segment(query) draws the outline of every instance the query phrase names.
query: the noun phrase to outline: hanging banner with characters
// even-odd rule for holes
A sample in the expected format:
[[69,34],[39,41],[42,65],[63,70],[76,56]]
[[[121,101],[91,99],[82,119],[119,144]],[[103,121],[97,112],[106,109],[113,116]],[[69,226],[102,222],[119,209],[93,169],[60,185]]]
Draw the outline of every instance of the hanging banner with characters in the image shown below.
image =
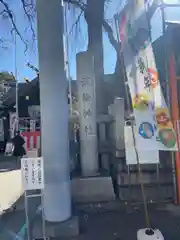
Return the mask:
[[[144,10],[139,17],[139,18],[144,20],[140,22],[137,18],[136,8],[136,1],[129,1],[129,2],[121,13],[119,18],[120,28],[120,36],[121,40],[125,66],[127,75],[128,83],[130,90],[135,120],[135,133],[137,148],[140,150],[154,150],[177,151],[177,146],[176,135],[174,131],[167,106],[161,88],[160,84],[150,37],[150,30],[148,16],[149,18],[149,9],[147,15],[147,7],[141,3],[140,8]],[[151,1],[151,8],[153,5],[153,1]]]

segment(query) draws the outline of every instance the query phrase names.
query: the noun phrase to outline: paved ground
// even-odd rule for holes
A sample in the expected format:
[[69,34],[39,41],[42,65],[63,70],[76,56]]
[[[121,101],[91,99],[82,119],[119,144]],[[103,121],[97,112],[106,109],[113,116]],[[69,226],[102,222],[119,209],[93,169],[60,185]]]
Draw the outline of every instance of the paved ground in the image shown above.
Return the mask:
[[[104,209],[100,211],[92,210],[87,209],[79,212],[81,232],[79,237],[72,238],[71,240],[120,240],[136,240],[136,233],[138,229],[145,227],[144,215],[141,211],[130,213],[124,211],[118,210],[108,210]],[[163,210],[150,209],[150,215],[152,227],[159,228],[162,232],[164,236],[165,240],[180,240],[180,215],[178,216],[173,214],[167,210],[163,209]],[[24,220],[24,215],[22,211],[21,212],[17,211],[14,214],[10,213],[3,217],[3,222],[6,226],[11,227],[11,230],[16,231],[16,229],[20,229],[22,227]],[[6,230],[0,235],[0,239],[5,240],[15,240]]]
[[[87,208],[85,211],[81,211],[80,217],[81,227],[81,235],[73,240],[102,240],[100,239],[107,240],[136,240],[136,233],[138,229],[146,227],[143,211],[141,210],[137,211],[137,210],[130,212],[132,213],[127,213],[127,211],[115,209],[113,211],[111,210],[102,209],[101,211],[89,211]],[[164,208],[162,209],[158,209],[153,207],[149,210],[152,227],[159,228],[162,232],[166,240],[180,240],[180,214],[175,211],[175,213]]]
[[[105,204],[87,205],[80,205],[75,207],[80,221],[80,236],[72,239],[76,240],[136,240],[136,233],[138,229],[146,227],[143,212],[141,208],[130,208],[130,212],[126,206],[120,206],[112,202],[110,205]],[[166,205],[156,206],[152,205],[149,209],[152,226],[161,230],[166,240],[180,240],[180,209],[171,205],[165,206]],[[20,171],[14,167],[9,167],[7,163],[0,167],[0,202],[1,208],[6,209],[12,205],[22,193],[20,175]],[[24,205],[23,195],[17,202],[17,210],[14,212],[8,212],[4,214],[0,221],[0,240],[14,240],[15,236],[12,232],[18,233],[22,228],[25,222]],[[31,216],[35,215],[35,212],[39,204],[39,200],[32,199],[29,204]]]

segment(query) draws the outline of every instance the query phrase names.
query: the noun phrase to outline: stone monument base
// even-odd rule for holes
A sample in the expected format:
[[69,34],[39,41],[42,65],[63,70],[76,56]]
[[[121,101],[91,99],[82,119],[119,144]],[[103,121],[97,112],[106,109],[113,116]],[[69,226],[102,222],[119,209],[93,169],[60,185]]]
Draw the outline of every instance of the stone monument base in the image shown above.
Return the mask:
[[[55,223],[46,222],[46,235],[47,239],[59,238],[70,238],[75,237],[79,235],[79,221],[77,216],[74,216],[67,220],[67,221]],[[33,223],[32,230],[32,239],[43,239],[42,224],[42,219],[39,215],[34,221]]]
[[90,203],[96,202],[111,201],[115,200],[115,196],[114,194],[112,182],[111,177],[97,176],[96,177],[76,178],[75,177],[72,181],[72,197],[74,202],[77,203],[87,203],[92,202]]

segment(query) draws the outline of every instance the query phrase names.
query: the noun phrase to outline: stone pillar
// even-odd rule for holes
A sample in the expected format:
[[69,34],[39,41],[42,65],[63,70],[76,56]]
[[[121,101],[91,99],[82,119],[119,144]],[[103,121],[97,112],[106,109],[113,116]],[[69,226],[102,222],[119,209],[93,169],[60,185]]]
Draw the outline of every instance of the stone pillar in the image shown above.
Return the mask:
[[114,117],[115,121],[114,132],[115,136],[116,148],[121,151],[117,151],[115,156],[120,157],[122,152],[125,148],[124,141],[124,132],[125,116],[124,103],[124,99],[122,98],[115,98],[114,103]]
[[81,150],[81,167],[83,176],[93,176],[97,174],[98,168],[98,162],[97,139],[97,135],[96,112],[96,102],[95,85],[95,81],[93,67],[93,59],[88,52],[84,52],[77,55],[77,69],[78,91],[78,97],[80,116],[80,128]]
[[53,0],[49,1],[43,0],[37,0],[37,27],[39,60],[40,80],[40,94],[41,116],[42,155],[44,158],[45,186],[44,193],[44,199],[45,219],[50,222],[59,222],[67,220],[71,215],[71,205],[70,182],[68,132],[68,111],[67,88],[67,83],[65,75],[64,66],[63,34],[63,20],[62,1],[58,0]]

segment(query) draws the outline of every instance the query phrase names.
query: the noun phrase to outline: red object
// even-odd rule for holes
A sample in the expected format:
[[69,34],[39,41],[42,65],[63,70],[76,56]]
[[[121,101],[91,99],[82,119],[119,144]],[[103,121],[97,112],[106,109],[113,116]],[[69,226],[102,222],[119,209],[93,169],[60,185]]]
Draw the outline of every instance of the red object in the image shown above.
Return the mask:
[[151,84],[154,89],[158,84],[158,72],[150,68],[148,68],[148,71],[151,75]]
[[[38,142],[37,140],[39,136],[40,138],[40,131],[35,131],[37,132],[23,132],[22,135],[23,136],[26,143],[25,142],[26,146],[26,150],[29,150],[33,148],[33,149],[37,149],[38,148],[37,144],[38,146]],[[29,146],[31,145],[31,138],[33,138],[33,146]]]
[[[171,105],[171,111],[174,128],[176,133],[178,133],[178,129],[177,124],[179,120],[179,108],[178,101],[177,82],[176,75],[175,58],[174,53],[171,53],[169,60],[169,65],[170,83],[170,87]],[[175,153],[176,165],[176,170],[177,188],[177,203],[180,204],[180,152],[178,151]],[[179,141],[178,137],[180,136],[177,136],[178,149],[179,149]]]
[[125,33],[126,35],[125,31],[126,33],[126,17],[125,13],[124,13],[121,20],[120,25],[120,40],[123,42],[125,38]]

